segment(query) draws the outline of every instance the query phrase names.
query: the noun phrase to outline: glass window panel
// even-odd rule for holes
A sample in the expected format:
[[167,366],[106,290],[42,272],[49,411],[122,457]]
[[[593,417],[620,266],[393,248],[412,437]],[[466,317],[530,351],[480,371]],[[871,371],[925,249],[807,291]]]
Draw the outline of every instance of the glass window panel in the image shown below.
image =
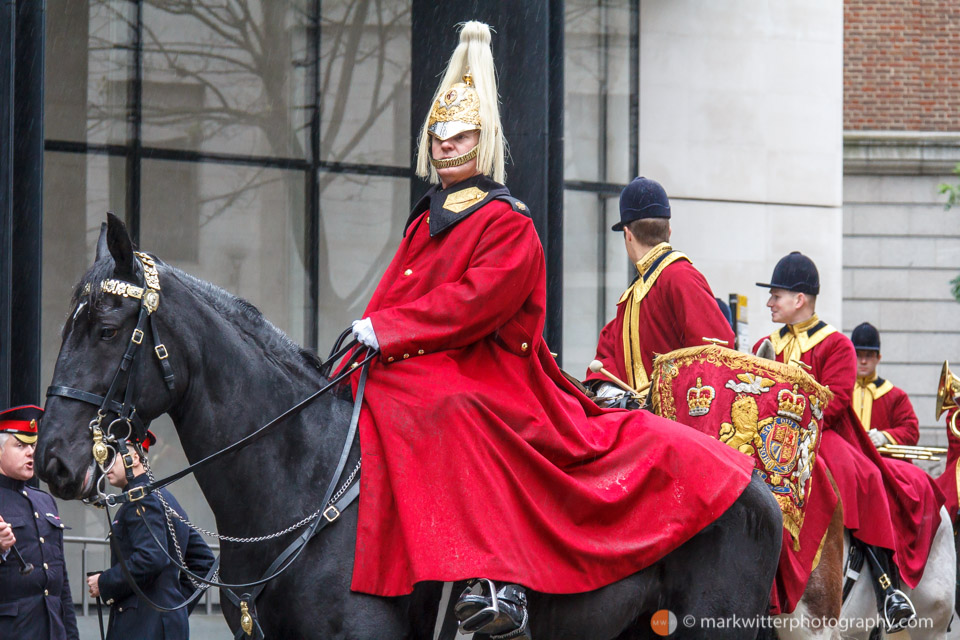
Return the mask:
[[306,0],[269,0],[205,1],[172,3],[154,0],[143,3],[143,135],[144,145],[198,151],[305,158],[311,110],[304,95],[307,84],[309,19]]
[[128,81],[132,76],[132,52],[129,45],[133,41],[135,4],[126,0],[49,0],[46,13],[44,126],[47,139],[122,144],[127,138],[127,103]]
[[594,355],[602,317],[602,295],[598,295],[598,285],[604,266],[602,257],[606,252],[602,242],[609,239],[600,229],[601,202],[595,194],[567,190],[565,194],[564,203],[565,214],[563,231],[564,237],[563,294],[563,351],[565,368],[576,376],[582,376]]
[[378,3],[326,0],[323,4],[321,45],[321,159],[327,161],[388,165],[407,167],[411,165],[411,136],[410,127],[411,9],[409,0]]
[[304,181],[302,172],[212,163],[188,163],[146,160],[143,165],[143,189],[140,246],[167,262],[197,277],[211,282],[249,301],[262,310],[267,318],[296,341],[302,343],[306,310],[305,275]]
[[630,13],[628,0],[598,3],[594,1],[574,0],[565,4],[565,179],[607,182],[626,182],[629,168],[629,27]]
[[319,291],[319,345],[322,354],[352,320],[360,318],[377,284],[399,245],[409,213],[410,183],[409,179],[345,174],[321,174],[321,208],[319,254],[320,266]]
[[[71,310],[69,305],[73,288],[93,262],[101,223],[106,220],[105,213],[110,208],[123,217],[123,201],[112,201],[111,193],[118,191],[112,184],[117,183],[122,194],[123,172],[117,173],[106,156],[47,152],[44,159],[44,201],[42,263],[42,323],[41,330],[42,380],[50,382],[61,343],[61,327]],[[104,525],[102,512],[88,507],[77,501],[58,501],[58,508],[64,523],[72,528],[68,535],[79,536],[103,536]],[[83,580],[74,580],[74,598],[81,596],[77,585]],[[93,563],[98,556],[94,555],[90,559]]]
[[564,243],[564,313],[563,317],[564,359],[565,368],[575,375],[581,375],[595,355],[599,334],[604,325],[616,316],[617,301],[634,274],[630,274],[622,234],[614,232],[609,228],[619,220],[618,198],[602,197],[590,192],[567,190],[565,194]]

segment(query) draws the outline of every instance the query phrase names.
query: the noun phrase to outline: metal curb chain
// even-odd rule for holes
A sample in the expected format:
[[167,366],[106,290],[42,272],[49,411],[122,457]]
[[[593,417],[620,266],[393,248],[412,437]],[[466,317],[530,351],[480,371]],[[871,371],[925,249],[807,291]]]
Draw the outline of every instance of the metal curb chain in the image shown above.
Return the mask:
[[327,504],[300,521],[280,531],[267,535],[243,538],[224,535],[202,528],[183,517],[166,503],[158,491],[157,494],[164,506],[166,513],[175,517],[192,529],[204,535],[223,541],[238,543],[251,543],[265,541],[277,538],[302,527],[319,517],[329,506],[334,504],[345,492],[353,482],[360,469],[362,460],[360,460],[339,490],[330,500]]
[[[175,548],[180,565],[186,567],[187,565],[175,531],[172,519],[169,517],[169,513],[177,513],[168,504],[160,491],[157,491],[156,494],[164,508],[166,524]],[[208,589],[210,585],[198,582],[188,572],[187,577],[195,589],[202,591]],[[155,478],[145,457],[142,461],[151,482],[155,482]]]

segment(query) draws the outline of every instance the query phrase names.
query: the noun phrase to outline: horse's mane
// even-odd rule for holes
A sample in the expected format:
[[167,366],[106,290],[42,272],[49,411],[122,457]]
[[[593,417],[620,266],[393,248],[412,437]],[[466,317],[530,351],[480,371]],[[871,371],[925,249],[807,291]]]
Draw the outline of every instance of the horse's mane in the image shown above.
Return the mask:
[[[300,346],[266,318],[255,305],[211,283],[195,277],[154,257],[162,278],[167,275],[173,276],[202,296],[207,303],[225,318],[266,347],[276,349],[292,358],[299,358],[312,368],[319,369],[322,362],[315,353]],[[95,262],[75,287],[72,298],[72,309],[85,300],[92,308],[98,305],[102,296],[99,285],[102,281],[113,277],[116,262],[108,255]],[[142,283],[142,268],[139,261],[135,261],[139,279]]]
[[284,332],[263,316],[262,312],[249,301],[230,293],[218,286],[200,279],[172,266],[164,264],[167,270],[202,296],[223,316],[233,321],[235,325],[267,345],[271,345],[293,356],[301,358],[311,367],[319,368],[322,363],[319,357],[310,350],[302,347],[287,336]]

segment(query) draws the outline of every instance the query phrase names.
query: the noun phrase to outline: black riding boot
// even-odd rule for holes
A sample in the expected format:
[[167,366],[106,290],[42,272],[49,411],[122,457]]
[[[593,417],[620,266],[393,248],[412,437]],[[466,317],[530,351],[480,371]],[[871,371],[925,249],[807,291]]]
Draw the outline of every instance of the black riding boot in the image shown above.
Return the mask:
[[873,574],[878,577],[873,581],[878,603],[878,611],[883,617],[886,625],[885,632],[891,633],[905,629],[909,623],[916,618],[916,612],[911,602],[904,592],[900,590],[900,581],[898,569],[893,561],[891,552],[886,549],[865,545],[867,558],[870,564]]
[[455,613],[459,621],[459,632],[463,634],[474,633],[486,634],[493,640],[531,640],[528,628],[527,600],[523,587],[513,584],[505,584],[498,590],[492,580],[478,579],[471,582],[460,596],[455,608]]

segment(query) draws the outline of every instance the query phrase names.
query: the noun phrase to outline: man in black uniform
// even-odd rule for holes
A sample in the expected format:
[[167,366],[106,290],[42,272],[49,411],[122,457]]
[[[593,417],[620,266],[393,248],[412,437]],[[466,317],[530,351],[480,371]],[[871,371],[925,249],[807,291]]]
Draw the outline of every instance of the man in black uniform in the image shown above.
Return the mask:
[[[26,484],[34,475],[33,460],[38,424],[43,412],[37,406],[22,406],[0,412],[0,638],[31,640],[79,640],[78,629],[64,561],[63,544],[63,525],[60,521],[54,499],[47,494]],[[18,552],[25,562],[33,565],[33,571],[21,573],[22,566],[17,559]]]
[[[114,538],[111,542],[111,568],[87,578],[90,596],[102,598],[111,607],[107,640],[125,640],[129,638],[184,640],[189,637],[188,609],[183,608],[170,612],[159,612],[140,600],[124,576],[118,550],[139,588],[155,604],[168,608],[180,605],[195,589],[170,559],[172,557],[198,575],[205,576],[214,563],[214,555],[198,533],[174,516],[170,516],[176,535],[176,541],[170,536],[163,504],[156,494],[151,494],[140,500],[124,503],[116,512],[113,522]],[[119,456],[106,475],[110,483],[128,492],[149,482],[142,456],[157,439],[149,432],[141,446],[128,441],[133,479],[128,480],[123,462]],[[174,497],[162,488],[160,493],[168,505],[185,519],[187,515]],[[158,546],[157,539],[166,545],[166,553]]]

